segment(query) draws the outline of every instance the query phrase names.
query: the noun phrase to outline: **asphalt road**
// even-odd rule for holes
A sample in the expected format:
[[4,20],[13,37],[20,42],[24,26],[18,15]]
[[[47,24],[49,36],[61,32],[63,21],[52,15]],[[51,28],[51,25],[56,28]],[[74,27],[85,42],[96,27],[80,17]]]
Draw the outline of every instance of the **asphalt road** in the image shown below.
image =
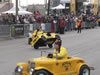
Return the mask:
[[[65,35],[61,35],[63,41],[63,45],[66,49],[67,47],[68,55],[71,56],[80,57],[84,59],[89,65],[95,67],[95,70],[93,71],[91,71],[91,75],[100,75],[100,28],[98,28],[96,29],[83,30],[82,33],[83,34],[77,34],[77,32],[75,31],[71,32],[67,32]],[[27,44],[27,38],[23,38],[19,39],[15,39],[11,40],[0,41],[0,75],[12,75],[13,71],[14,73],[14,68],[16,67],[16,63],[21,62],[27,62],[28,59],[38,57],[40,56],[40,51],[45,50],[45,51],[49,51],[53,52],[53,49],[50,49],[46,47],[47,48],[43,47],[45,48],[41,48],[38,50],[36,50]]]

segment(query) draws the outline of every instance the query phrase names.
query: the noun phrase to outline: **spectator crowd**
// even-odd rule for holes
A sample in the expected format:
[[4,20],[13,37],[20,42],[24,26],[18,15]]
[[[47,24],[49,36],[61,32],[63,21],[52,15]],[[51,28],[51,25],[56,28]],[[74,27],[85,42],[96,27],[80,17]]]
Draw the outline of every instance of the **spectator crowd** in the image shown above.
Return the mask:
[[26,24],[41,23],[51,23],[51,31],[54,32],[58,32],[62,34],[64,34],[64,31],[71,31],[75,29],[76,29],[77,20],[80,18],[82,21],[82,28],[93,28],[97,25],[97,21],[100,25],[99,21],[100,23],[100,17],[96,16],[89,14],[91,15],[87,15],[83,13],[81,15],[77,15],[79,16],[72,14],[74,13],[66,14],[61,14],[57,13],[52,15],[46,16],[41,16],[38,10],[37,12],[33,12],[35,13],[31,15],[20,15],[18,16],[18,20],[16,20],[16,16],[12,14],[7,14],[9,13],[0,16],[0,25],[4,24],[4,25],[8,24],[6,25],[10,24],[9,25],[18,23],[21,24]]

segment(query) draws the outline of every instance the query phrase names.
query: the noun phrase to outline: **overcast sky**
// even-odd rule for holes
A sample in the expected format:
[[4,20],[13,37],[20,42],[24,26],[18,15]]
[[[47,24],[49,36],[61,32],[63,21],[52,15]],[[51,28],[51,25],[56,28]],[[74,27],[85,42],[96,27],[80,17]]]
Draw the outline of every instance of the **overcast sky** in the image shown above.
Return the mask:
[[[29,4],[44,4],[44,1],[46,0],[19,0],[19,4],[20,2],[21,6],[25,6]],[[15,1],[17,0],[12,0],[12,1],[15,5]]]

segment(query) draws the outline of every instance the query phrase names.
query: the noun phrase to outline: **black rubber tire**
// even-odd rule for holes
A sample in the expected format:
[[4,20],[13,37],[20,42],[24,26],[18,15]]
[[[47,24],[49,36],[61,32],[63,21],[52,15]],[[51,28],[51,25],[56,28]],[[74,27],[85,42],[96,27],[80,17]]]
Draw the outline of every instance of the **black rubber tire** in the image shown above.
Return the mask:
[[40,47],[38,45],[34,45],[34,48],[37,49]]
[[31,75],[38,75],[42,74],[45,75],[50,75],[47,71],[43,70],[38,70],[40,71],[36,71]]
[[48,47],[51,48],[53,47],[52,44],[48,44]]
[[30,45],[32,40],[30,37],[28,40],[28,44]]
[[81,66],[79,75],[83,75],[85,69],[89,70],[88,71],[88,75],[90,75],[90,70],[88,66],[86,65],[82,65],[84,66]]

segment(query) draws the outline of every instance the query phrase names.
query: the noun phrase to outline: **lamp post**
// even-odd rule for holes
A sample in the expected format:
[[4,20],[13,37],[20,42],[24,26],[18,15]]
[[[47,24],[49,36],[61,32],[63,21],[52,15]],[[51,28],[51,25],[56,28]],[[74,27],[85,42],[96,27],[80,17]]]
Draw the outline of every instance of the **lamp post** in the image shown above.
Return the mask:
[[18,10],[19,12],[18,5],[18,0],[16,0],[16,23],[18,23]]
[[47,0],[44,0],[45,6],[45,14],[47,14]]
[[50,6],[50,0],[48,0],[48,14],[49,16]]

